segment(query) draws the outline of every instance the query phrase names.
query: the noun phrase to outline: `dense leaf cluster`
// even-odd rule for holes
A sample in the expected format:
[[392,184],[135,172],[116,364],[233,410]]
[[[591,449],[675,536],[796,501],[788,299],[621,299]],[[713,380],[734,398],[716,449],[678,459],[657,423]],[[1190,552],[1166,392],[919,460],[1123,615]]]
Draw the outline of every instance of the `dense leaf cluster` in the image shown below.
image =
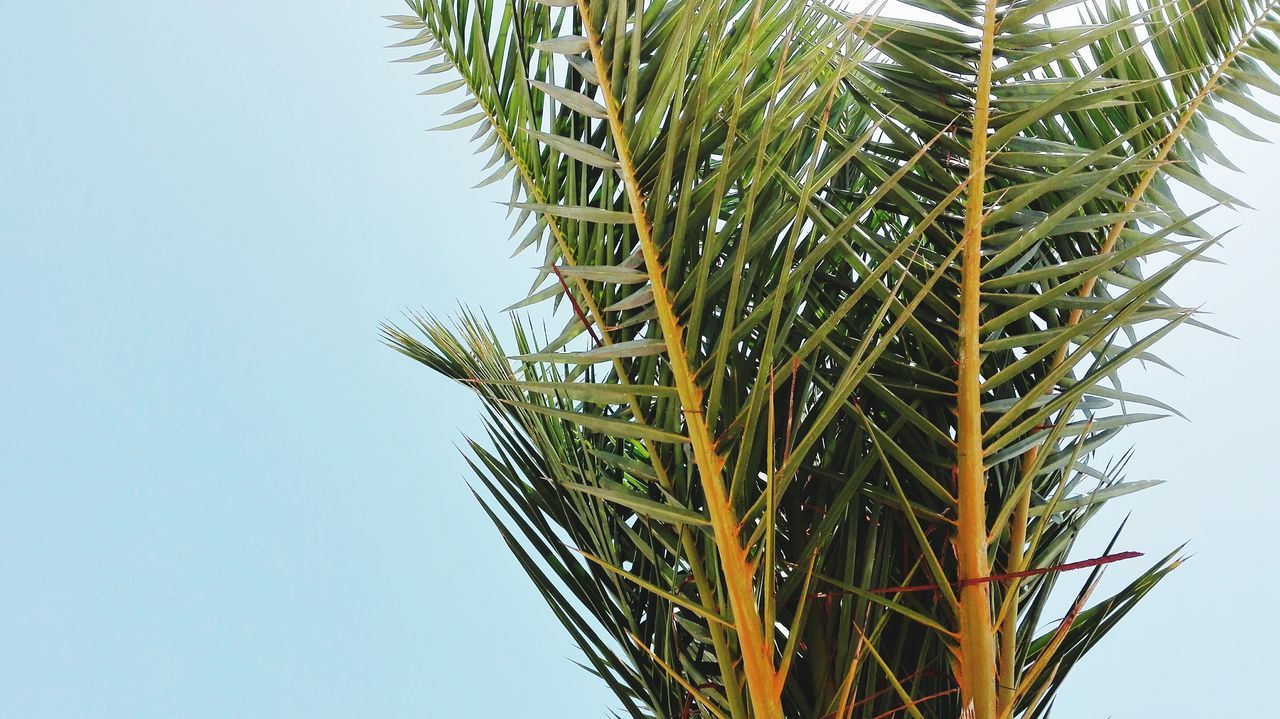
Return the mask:
[[523,306],[555,301],[564,330],[543,339],[519,323],[513,357],[483,320],[467,315],[455,331],[428,317],[385,333],[400,351],[473,388],[485,401],[490,438],[470,444],[486,510],[585,656],[631,717],[1042,717],[1073,664],[1176,564],[1166,556],[1113,598],[1091,598],[1092,575],[1062,621],[1044,612],[1081,529],[1105,501],[1151,484],[1122,480],[1123,462],[1104,464],[1097,450],[1125,426],[1173,411],[1161,401],[1124,390],[1119,371],[1134,360],[1160,363],[1151,346],[1178,325],[1200,323],[1161,288],[1216,241],[1174,197],[1173,185],[1189,187],[1211,207],[1234,202],[1202,177],[1204,162],[1228,163],[1209,137],[1211,124],[1251,137],[1236,111],[1277,120],[1254,96],[1280,92],[1277,0],[912,0],[936,21],[898,20],[792,0],[429,0],[390,20],[414,33],[409,60],[449,79],[427,92],[464,94],[444,129],[473,128],[493,171],[482,184],[510,180],[518,250],[542,253],[544,266]]

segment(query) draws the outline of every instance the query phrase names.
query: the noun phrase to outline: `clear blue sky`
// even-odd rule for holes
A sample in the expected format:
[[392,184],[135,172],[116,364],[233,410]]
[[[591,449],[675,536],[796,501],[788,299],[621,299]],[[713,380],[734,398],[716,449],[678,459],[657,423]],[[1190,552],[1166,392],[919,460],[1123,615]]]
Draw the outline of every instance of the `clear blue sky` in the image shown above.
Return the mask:
[[[462,135],[422,133],[455,98],[416,98],[425,84],[381,46],[400,39],[377,16],[402,9],[394,0],[350,3],[166,2],[127,1],[53,8],[37,3],[10,3],[0,44],[0,645],[0,717],[272,717],[603,717],[608,692],[568,660],[575,652],[470,498],[455,440],[479,426],[469,397],[377,343],[376,323],[420,305],[447,314],[459,300],[495,312],[527,286],[532,258],[511,259],[498,188],[466,189],[483,176]],[[1109,638],[1074,677],[1058,710],[1080,718],[1242,714],[1273,680],[1278,629],[1262,609],[1277,590],[1272,518],[1279,503],[1270,420],[1280,399],[1273,377],[1280,328],[1274,306],[1280,152],[1222,135],[1249,178],[1220,173],[1221,183],[1261,208],[1220,222],[1244,224],[1218,255],[1228,267],[1201,266],[1179,282],[1178,297],[1205,306],[1240,342],[1185,331],[1162,350],[1188,377],[1159,373],[1130,380],[1175,401],[1194,421],[1170,420],[1130,433],[1139,450],[1129,475],[1172,481],[1109,514],[1136,509],[1124,547],[1155,553],[1189,538],[1197,556]],[[1110,574],[1117,583],[1138,568],[1118,565]]]

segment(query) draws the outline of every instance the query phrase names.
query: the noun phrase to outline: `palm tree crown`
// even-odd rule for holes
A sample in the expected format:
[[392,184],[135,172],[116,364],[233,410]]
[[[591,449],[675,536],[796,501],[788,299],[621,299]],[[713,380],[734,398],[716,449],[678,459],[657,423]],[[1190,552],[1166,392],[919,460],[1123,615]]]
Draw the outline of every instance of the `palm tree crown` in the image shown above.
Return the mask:
[[[1046,716],[1069,669],[1177,563],[1176,552],[1157,561],[1113,597],[1091,597],[1101,566],[1135,554],[1116,551],[1082,561],[1070,552],[1082,529],[1106,501],[1152,484],[1122,479],[1123,464],[1098,453],[1123,427],[1173,411],[1161,401],[1124,390],[1120,370],[1134,360],[1159,362],[1151,347],[1177,325],[1202,323],[1162,291],[1168,280],[1215,244],[1178,196],[1215,207],[1234,201],[1203,178],[1204,164],[1228,162],[1208,137],[1212,125],[1251,136],[1234,111],[1276,120],[1253,96],[1280,92],[1277,0],[911,0],[934,21],[900,20],[798,0],[424,0],[390,21],[416,34],[399,44],[444,81],[426,93],[459,92],[445,129],[472,128],[492,171],[482,184],[509,180],[519,249],[544,258],[530,295],[512,308],[556,302],[564,327],[545,337],[517,321],[513,354],[483,319],[467,314],[454,330],[427,316],[384,331],[390,345],[479,393],[487,414],[488,440],[469,444],[486,511],[627,717],[770,719]],[[1054,587],[1077,568],[1083,583],[1062,619],[1045,614]]]

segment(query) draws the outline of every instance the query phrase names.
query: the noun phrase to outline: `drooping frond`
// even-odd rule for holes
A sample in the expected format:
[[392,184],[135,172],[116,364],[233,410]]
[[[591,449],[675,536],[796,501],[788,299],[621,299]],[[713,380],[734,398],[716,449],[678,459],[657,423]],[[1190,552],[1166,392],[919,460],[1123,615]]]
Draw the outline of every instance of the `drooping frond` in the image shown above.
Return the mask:
[[[1208,206],[1237,203],[1203,177],[1205,163],[1228,163],[1209,138],[1214,125],[1248,135],[1236,111],[1276,120],[1254,95],[1278,92],[1277,0],[915,2],[937,21],[899,20],[796,0],[513,0],[417,2],[393,23],[417,33],[403,44],[459,101],[444,128],[468,128],[489,158],[487,183],[510,180],[518,251],[540,252],[544,265],[522,307],[552,300],[562,306],[563,328],[544,338],[519,323],[510,357],[483,320],[467,316],[456,335],[431,318],[385,332],[394,348],[475,389],[485,403],[490,437],[469,444],[490,517],[586,657],[632,717],[1043,717],[1072,665],[1173,567],[1171,554],[1110,599],[1091,597],[1100,566],[1133,555],[1116,553],[1084,562],[1070,553],[1081,530],[1106,501],[1147,487],[1098,450],[1123,428],[1173,411],[1164,402],[1124,390],[1120,370],[1135,360],[1159,363],[1152,346],[1177,326],[1201,322],[1163,292],[1168,280],[1216,242],[1174,198],[1174,185],[1200,192]],[[1065,619],[1050,622],[1044,610],[1056,585],[1091,567]]]

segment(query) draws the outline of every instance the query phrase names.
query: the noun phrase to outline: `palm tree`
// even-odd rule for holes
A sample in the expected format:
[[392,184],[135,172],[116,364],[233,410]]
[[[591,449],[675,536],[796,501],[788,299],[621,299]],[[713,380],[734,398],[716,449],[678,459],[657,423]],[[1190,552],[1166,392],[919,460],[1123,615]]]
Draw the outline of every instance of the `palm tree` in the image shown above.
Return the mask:
[[[1101,557],[1075,558],[1072,544],[1105,502],[1153,483],[1123,480],[1124,461],[1099,452],[1123,427],[1173,411],[1163,401],[1124,390],[1121,369],[1134,361],[1159,362],[1151,347],[1177,326],[1202,322],[1162,291],[1168,280],[1215,245],[1190,206],[1234,203],[1201,175],[1205,164],[1228,162],[1208,137],[1213,124],[1252,137],[1233,111],[1279,120],[1253,94],[1280,93],[1277,0],[911,0],[932,22],[847,12],[815,0],[423,0],[390,21],[416,34],[398,45],[445,81],[424,93],[466,92],[444,128],[471,128],[493,171],[482,185],[509,179],[519,250],[543,255],[533,290],[512,309],[551,301],[564,328],[543,334],[517,319],[510,350],[485,320],[467,313],[453,329],[428,316],[384,329],[388,344],[479,394],[487,415],[488,440],[469,442],[485,510],[561,622],[629,717],[801,718],[1044,717],[1073,665],[1177,564],[1177,551],[1158,560],[1113,597],[1092,597],[1102,566],[1137,555],[1110,549]],[[1063,618],[1045,612],[1058,581],[1082,578]]]

